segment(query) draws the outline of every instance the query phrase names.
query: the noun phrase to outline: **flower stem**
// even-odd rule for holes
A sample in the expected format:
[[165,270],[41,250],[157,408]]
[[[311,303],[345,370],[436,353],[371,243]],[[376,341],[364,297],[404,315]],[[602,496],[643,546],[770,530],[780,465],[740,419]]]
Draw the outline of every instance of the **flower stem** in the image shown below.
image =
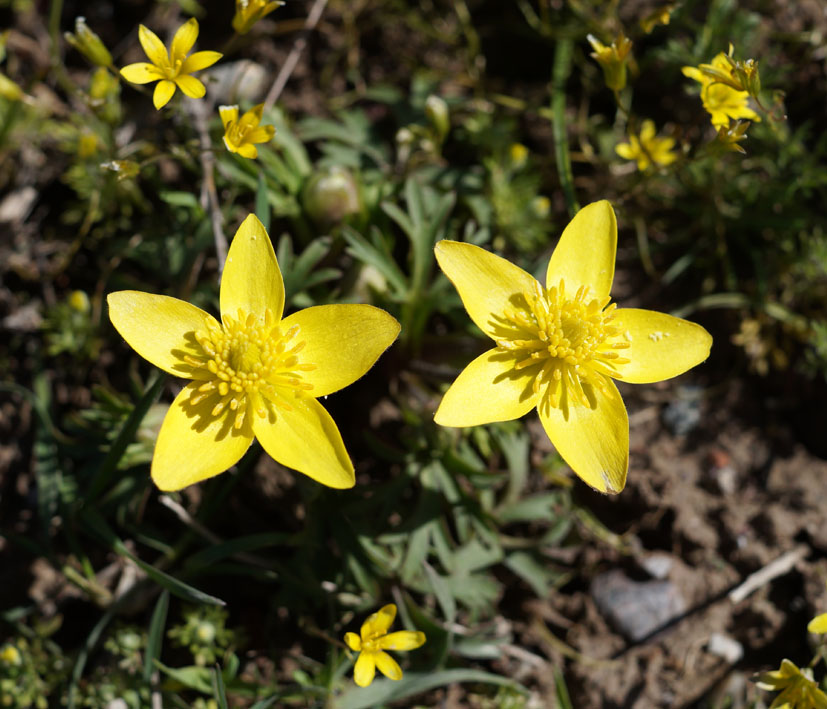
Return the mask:
[[570,72],[573,47],[572,39],[561,38],[556,41],[552,78],[552,90],[551,103],[553,135],[556,161],[558,173],[570,218],[574,216],[579,210],[574,190],[571,163],[567,139],[565,110],[566,104],[565,84]]

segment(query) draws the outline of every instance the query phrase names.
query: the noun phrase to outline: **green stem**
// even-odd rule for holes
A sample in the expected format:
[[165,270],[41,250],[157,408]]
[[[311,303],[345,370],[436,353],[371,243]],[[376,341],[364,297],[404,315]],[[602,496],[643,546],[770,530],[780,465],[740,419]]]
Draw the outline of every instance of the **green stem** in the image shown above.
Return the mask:
[[579,206],[575,196],[571,163],[568,146],[565,113],[566,103],[565,84],[570,73],[573,48],[572,39],[562,38],[556,42],[552,79],[552,95],[551,100],[552,122],[555,156],[557,168],[567,207],[571,218],[579,211]]

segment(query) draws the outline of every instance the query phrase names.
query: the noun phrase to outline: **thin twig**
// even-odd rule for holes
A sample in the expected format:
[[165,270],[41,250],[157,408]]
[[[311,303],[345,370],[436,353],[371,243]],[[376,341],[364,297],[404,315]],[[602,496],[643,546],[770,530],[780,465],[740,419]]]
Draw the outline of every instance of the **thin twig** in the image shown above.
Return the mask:
[[306,45],[308,36],[316,27],[327,4],[328,0],[315,0],[306,20],[302,32],[295,42],[286,60],[282,66],[267,95],[264,104],[265,111],[271,107],[279,97],[293,72]]
[[199,155],[203,173],[203,178],[200,202],[204,209],[209,209],[215,244],[219,276],[223,270],[228,248],[226,237],[223,230],[223,217],[220,208],[214,175],[215,158],[209,135],[207,121],[208,108],[205,102],[189,102],[195,126],[199,136],[200,148]]
[[739,603],[756,590],[778,577],[786,574],[792,570],[798,562],[807,556],[810,548],[802,545],[784,554],[757,571],[747,577],[744,582],[729,592],[728,597],[733,603]]

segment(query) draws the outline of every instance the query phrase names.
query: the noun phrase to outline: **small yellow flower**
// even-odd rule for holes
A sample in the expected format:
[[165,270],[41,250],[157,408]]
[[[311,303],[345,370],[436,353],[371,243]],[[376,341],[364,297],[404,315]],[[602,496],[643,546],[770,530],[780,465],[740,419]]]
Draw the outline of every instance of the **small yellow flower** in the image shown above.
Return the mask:
[[255,159],[258,154],[256,143],[265,143],[271,140],[275,132],[274,126],[270,125],[259,126],[262,116],[263,104],[258,104],[239,118],[239,109],[238,105],[228,106],[219,106],[219,112],[225,131],[223,139],[227,149],[231,152],[235,152],[246,158]]
[[652,11],[640,20],[640,26],[646,34],[650,34],[657,24],[669,25],[671,16],[676,7],[676,3],[670,3]]
[[817,616],[808,624],[807,628],[810,633],[823,634],[827,633],[827,613],[824,613]]
[[626,85],[626,80],[628,57],[632,47],[633,43],[621,32],[613,43],[608,46],[603,45],[598,39],[590,34],[586,36],[594,51],[591,55],[602,67],[606,86],[613,91],[621,91]]
[[407,651],[418,648],[426,642],[425,634],[420,631],[399,631],[389,634],[387,632],[396,617],[397,609],[394,604],[388,604],[369,617],[360,628],[360,635],[350,632],[345,634],[345,641],[351,650],[360,653],[354,667],[354,680],[360,687],[367,687],[372,683],[377,666],[383,675],[393,680],[400,680],[404,674],[398,664],[385,650]]
[[779,691],[780,693],[772,702],[769,709],[827,709],[827,695],[819,689],[809,668],[800,669],[789,660],[784,659],[779,670],[764,673],[758,677],[757,686],[768,691]]
[[634,383],[651,383],[675,377],[706,359],[713,339],[701,326],[657,311],[616,308],[609,295],[613,279],[617,237],[616,215],[607,200],[584,206],[567,226],[548,263],[545,287],[518,266],[471,244],[443,240],[436,245],[436,260],[457,289],[470,318],[497,344],[468,365],[445,394],[434,420],[443,426],[464,427],[518,418],[536,407],[544,429],[562,457],[586,483],[601,492],[617,493],[624,488],[628,468],[629,432],[627,412],[613,379]]
[[177,86],[189,98],[202,98],[206,92],[205,85],[191,74],[211,66],[222,57],[221,53],[213,51],[200,51],[188,56],[198,37],[199,27],[196,18],[191,18],[175,32],[168,55],[166,48],[156,34],[143,25],[139,25],[139,40],[151,63],[141,62],[128,65],[120,70],[121,75],[128,81],[138,84],[144,84],[159,80],[154,90],[153,101],[157,110],[167,104],[172,97]]
[[18,666],[22,664],[22,658],[18,649],[13,644],[5,644],[0,650],[0,662],[7,665]]
[[509,158],[512,164],[512,166],[518,169],[522,168],[526,163],[528,158],[529,152],[528,148],[524,145],[520,143],[512,143],[509,147]]
[[712,124],[717,127],[729,125],[730,119],[745,119],[753,121],[760,121],[761,117],[748,106],[749,91],[735,89],[733,85],[739,85],[738,80],[733,73],[733,68],[726,54],[721,52],[713,60],[711,64],[703,64],[698,67],[684,66],[681,73],[701,84],[701,96],[704,108],[710,114]]
[[221,473],[239,461],[255,437],[276,461],[335,489],[354,486],[354,469],[335,423],[317,399],[345,387],[363,375],[397,336],[401,326],[387,313],[370,305],[336,304],[311,307],[282,318],[285,294],[281,272],[268,234],[254,214],[242,222],[230,246],[220,288],[220,322],[197,307],[175,298],[133,291],[118,291],[108,295],[109,317],[121,336],[143,357],[170,374],[193,380],[177,395],[161,425],[151,465],[152,478],[161,490],[177,490]]
[[622,143],[616,146],[615,150],[620,157],[629,160],[636,160],[638,169],[643,172],[653,164],[665,166],[674,162],[678,156],[673,150],[676,141],[670,137],[657,137],[655,123],[650,120],[643,120],[639,136],[629,134],[629,143]]
[[239,34],[246,34],[261,19],[286,3],[279,1],[254,0],[236,0],[235,7],[235,13],[232,23],[233,29]]

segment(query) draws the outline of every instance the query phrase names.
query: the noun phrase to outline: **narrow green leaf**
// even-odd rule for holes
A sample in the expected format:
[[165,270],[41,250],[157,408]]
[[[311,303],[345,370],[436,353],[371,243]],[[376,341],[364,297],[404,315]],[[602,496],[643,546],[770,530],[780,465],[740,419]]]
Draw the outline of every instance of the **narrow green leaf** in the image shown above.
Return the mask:
[[187,567],[209,566],[230,556],[240,553],[253,551],[259,549],[283,544],[289,540],[291,535],[284,533],[261,533],[236,538],[222,543],[210,546],[190,556],[185,563]]
[[425,571],[438,602],[442,610],[446,622],[451,623],[455,620],[456,614],[456,606],[454,598],[445,580],[428,564],[424,562],[423,567]]
[[89,503],[99,496],[108,485],[117,468],[118,463],[125,452],[128,445],[134,441],[135,435],[149,408],[155,403],[161,392],[167,375],[159,371],[147,388],[143,396],[124,423],[117,437],[111,446],[106,456],[91,482],[87,491],[86,498]]
[[217,664],[213,671],[213,679],[214,695],[219,704],[220,709],[228,709],[228,706],[224,681],[220,669]]
[[153,612],[149,628],[147,646],[144,659],[143,681],[149,685],[155,668],[155,660],[160,659],[161,650],[169,603],[169,591],[163,591],[159,597]]
[[555,687],[559,709],[573,709],[573,708],[562,673],[556,668],[554,668]]
[[262,170],[258,175],[258,182],[256,191],[255,208],[255,214],[262,223],[265,229],[269,232],[271,215],[268,197],[268,188],[266,179]]

